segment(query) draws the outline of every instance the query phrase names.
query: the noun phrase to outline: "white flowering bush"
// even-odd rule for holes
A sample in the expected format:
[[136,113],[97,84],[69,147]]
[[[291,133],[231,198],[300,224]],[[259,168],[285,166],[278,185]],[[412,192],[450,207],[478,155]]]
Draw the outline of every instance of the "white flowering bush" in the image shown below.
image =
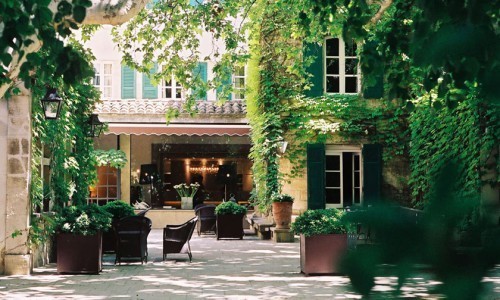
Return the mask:
[[104,210],[103,208],[95,204],[80,206],[69,206],[64,208],[56,217],[56,231],[59,232],[87,235],[91,235],[95,234],[99,231],[107,231],[111,226],[112,215]]
[[191,184],[182,183],[174,186],[174,188],[178,193],[180,196],[181,197],[194,197],[200,186],[200,184],[196,182]]

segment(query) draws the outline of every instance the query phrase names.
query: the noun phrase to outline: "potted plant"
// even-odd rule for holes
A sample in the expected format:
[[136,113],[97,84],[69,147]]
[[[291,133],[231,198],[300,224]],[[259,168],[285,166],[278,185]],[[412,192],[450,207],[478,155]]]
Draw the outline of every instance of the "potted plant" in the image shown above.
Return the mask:
[[103,232],[103,253],[115,253],[115,243],[114,224],[122,218],[135,215],[134,209],[131,205],[124,202],[120,200],[112,201],[101,207],[106,211],[111,214],[112,218],[112,224],[111,228]]
[[271,198],[272,204],[272,211],[275,224],[277,229],[289,229],[291,223],[292,209],[294,198],[287,194],[280,194],[274,193]]
[[111,214],[107,213],[103,208],[95,204],[81,206],[70,206],[63,208],[61,212],[56,216],[57,250],[57,269],[58,273],[89,273],[98,274],[102,269],[102,232],[110,228],[111,224]]
[[216,229],[217,241],[221,238],[236,238],[243,239],[243,218],[246,214],[247,208],[236,203],[231,201],[226,201],[218,205],[215,210],[216,218]]
[[350,224],[345,220],[344,213],[337,208],[328,209],[308,210],[296,218],[295,222],[291,225],[292,231],[296,234],[300,234],[300,258],[301,272],[307,275],[314,274],[334,274],[339,273],[341,257],[344,255],[348,247],[348,239],[347,234],[351,229]]
[[200,186],[200,184],[196,182],[191,184],[182,183],[174,186],[174,188],[177,192],[181,198],[181,209],[193,209],[193,198]]

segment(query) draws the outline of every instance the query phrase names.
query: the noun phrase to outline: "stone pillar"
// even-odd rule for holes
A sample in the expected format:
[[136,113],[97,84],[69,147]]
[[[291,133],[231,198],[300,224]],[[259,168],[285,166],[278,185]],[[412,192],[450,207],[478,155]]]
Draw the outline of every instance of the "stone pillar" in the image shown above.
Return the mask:
[[7,128],[8,112],[7,101],[4,99],[0,99],[0,274],[4,274],[4,264],[5,242],[7,235],[5,228],[6,207],[7,185],[7,132],[8,132]]
[[125,166],[121,170],[120,174],[121,174],[120,178],[121,196],[121,200],[127,203],[130,203],[130,189],[131,167],[131,149],[130,145],[131,137],[130,135],[120,135],[120,148],[126,155],[127,162]]
[[[30,196],[29,192],[30,188],[31,170],[31,93],[23,88],[21,95],[14,96],[7,101],[8,115],[7,119],[6,154],[7,165],[6,176],[5,217],[5,242],[4,273],[7,275],[23,275],[30,274],[31,268],[31,256],[28,245],[28,235],[30,212]],[[11,236],[15,233],[15,238]]]

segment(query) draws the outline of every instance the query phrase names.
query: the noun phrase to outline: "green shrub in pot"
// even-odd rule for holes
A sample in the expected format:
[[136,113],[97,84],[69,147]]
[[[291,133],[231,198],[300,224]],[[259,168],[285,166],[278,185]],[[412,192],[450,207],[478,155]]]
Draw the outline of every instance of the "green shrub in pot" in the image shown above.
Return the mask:
[[103,208],[95,204],[91,204],[89,205],[64,207],[56,217],[56,231],[62,233],[72,233],[86,236],[89,235],[93,235],[101,231],[107,231],[111,226],[112,215],[104,210]]
[[345,218],[345,212],[339,210],[334,208],[328,209],[308,210],[296,218],[291,227],[292,231],[296,234],[302,234],[306,237],[317,235],[332,234],[341,234],[349,232],[352,230],[352,226]]
[[248,209],[244,206],[238,205],[237,203],[230,201],[225,201],[218,205],[215,210],[215,214],[218,215],[228,215],[232,214],[236,215],[241,214],[246,214]]
[[280,194],[276,193],[272,195],[271,200],[273,202],[294,202],[294,198],[290,195],[286,194]]
[[112,217],[113,221],[118,220],[124,217],[133,216],[135,215],[134,209],[131,205],[124,202],[120,200],[115,200],[117,201],[111,201],[107,203],[107,204],[103,206],[103,209],[112,215]]

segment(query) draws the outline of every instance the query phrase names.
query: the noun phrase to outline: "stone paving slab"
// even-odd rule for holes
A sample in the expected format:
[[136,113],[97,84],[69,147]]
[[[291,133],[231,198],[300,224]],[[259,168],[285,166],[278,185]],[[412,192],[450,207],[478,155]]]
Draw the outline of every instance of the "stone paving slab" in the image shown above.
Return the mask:
[[[123,263],[119,266],[114,264],[114,255],[105,255],[103,271],[100,275],[57,275],[55,263],[36,269],[31,276],[0,276],[0,299],[7,299],[243,299],[361,299],[361,296],[352,291],[348,278],[343,276],[305,276],[300,273],[299,250],[299,242],[277,244],[269,240],[260,240],[255,236],[245,236],[243,240],[216,240],[214,236],[193,236],[191,243],[194,260],[190,263],[187,256],[182,254],[170,255],[166,261],[162,261],[162,230],[154,229],[148,239],[149,260],[144,266],[139,262]],[[417,277],[410,279],[399,298],[412,299],[440,299],[440,297],[430,294],[428,290],[439,283],[433,280],[430,274],[423,273]],[[382,299],[397,298],[391,294],[396,284],[396,277],[386,276],[377,278],[377,285],[375,289],[387,293],[377,293],[373,299]],[[500,266],[485,280],[488,292],[480,299],[500,299]]]

